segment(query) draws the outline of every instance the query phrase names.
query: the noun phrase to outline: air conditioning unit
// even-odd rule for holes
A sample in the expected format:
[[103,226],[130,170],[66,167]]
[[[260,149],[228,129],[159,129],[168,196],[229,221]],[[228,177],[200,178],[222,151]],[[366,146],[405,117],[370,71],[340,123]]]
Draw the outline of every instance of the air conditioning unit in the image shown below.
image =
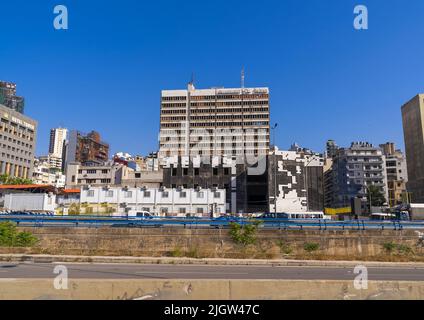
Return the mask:
[[120,203],[120,207],[122,208],[126,208],[127,207],[127,203]]
[[128,187],[127,185],[123,187],[124,192],[125,191],[128,191],[129,187],[129,185]]
[[165,187],[163,186],[162,185],[159,189],[159,191],[163,192],[164,190],[165,192]]
[[183,190],[183,186],[178,186],[177,189],[178,191],[182,191]]

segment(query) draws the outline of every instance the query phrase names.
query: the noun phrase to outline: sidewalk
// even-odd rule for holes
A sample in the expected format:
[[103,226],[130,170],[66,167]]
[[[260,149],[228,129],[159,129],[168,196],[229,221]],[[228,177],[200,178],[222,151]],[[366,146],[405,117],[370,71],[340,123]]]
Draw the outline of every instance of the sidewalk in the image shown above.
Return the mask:
[[49,263],[106,263],[137,264],[171,264],[175,265],[182,264],[205,265],[237,265],[244,266],[248,265],[263,266],[299,266],[322,267],[354,267],[358,265],[365,265],[369,267],[399,267],[424,268],[424,263],[420,262],[384,262],[350,261],[335,261],[313,260],[288,260],[284,259],[276,260],[254,259],[237,259],[205,258],[200,259],[192,258],[156,257],[140,257],[118,256],[87,256],[65,255],[42,255],[20,254],[0,254],[0,262],[12,262]]

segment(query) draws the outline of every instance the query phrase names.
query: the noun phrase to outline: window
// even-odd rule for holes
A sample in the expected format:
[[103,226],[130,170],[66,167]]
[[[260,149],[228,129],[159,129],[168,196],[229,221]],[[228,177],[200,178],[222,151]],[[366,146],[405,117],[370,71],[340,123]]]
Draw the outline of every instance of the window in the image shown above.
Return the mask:
[[135,178],[141,178],[141,173],[135,173]]
[[186,212],[186,208],[179,208],[179,213],[181,214],[185,214]]
[[194,174],[195,176],[199,176],[199,168],[194,168]]
[[171,168],[171,176],[176,176],[177,174],[177,168]]
[[90,169],[90,170],[85,171],[88,173],[86,174],[96,174],[97,170]]
[[165,215],[168,215],[168,208],[166,207],[162,207],[161,209],[161,213]]
[[151,192],[149,191],[144,191],[144,198],[149,198],[151,196]]
[[218,168],[213,168],[213,175],[216,176],[218,175]]
[[224,168],[224,175],[230,175],[230,168]]
[[186,192],[185,191],[181,191],[180,194],[180,198],[186,198]]
[[169,196],[169,192],[165,191],[163,191],[162,194],[162,198],[168,198]]
[[142,211],[149,212],[150,212],[150,208],[148,207],[144,207],[143,206]]
[[214,198],[220,198],[221,195],[220,192],[214,192]]
[[106,197],[113,197],[114,195],[114,194],[113,190],[108,190],[106,194]]
[[199,191],[197,194],[197,198],[202,198],[203,200],[204,196],[204,192],[203,191]]
[[188,174],[188,168],[183,168],[182,173],[183,176],[187,176]]
[[107,169],[103,169],[102,172],[102,174],[106,174],[110,171]]
[[132,196],[132,191],[126,191],[125,194],[125,198],[131,198]]
[[87,194],[86,192],[87,196],[88,197],[94,197],[94,190],[87,190]]
[[197,208],[197,214],[203,214],[204,212],[203,208]]

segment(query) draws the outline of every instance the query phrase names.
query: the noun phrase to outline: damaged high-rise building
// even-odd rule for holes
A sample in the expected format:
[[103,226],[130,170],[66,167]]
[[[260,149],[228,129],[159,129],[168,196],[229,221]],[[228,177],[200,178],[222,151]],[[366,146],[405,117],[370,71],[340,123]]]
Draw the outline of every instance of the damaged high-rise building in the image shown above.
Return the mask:
[[324,159],[322,155],[318,154],[306,149],[301,149],[296,146],[292,146],[290,150],[286,151],[275,149],[270,152],[269,159],[268,173],[269,179],[269,211],[273,213],[276,212],[294,212],[317,211],[323,211],[324,207],[323,178]]
[[161,96],[160,141],[159,157],[164,167],[164,187],[208,188],[212,187],[225,188],[227,193],[227,212],[236,213],[261,212],[267,211],[268,202],[267,163],[267,157],[269,150],[269,88],[242,88],[226,89],[222,88],[202,89],[196,89],[191,82],[186,90],[163,90]]

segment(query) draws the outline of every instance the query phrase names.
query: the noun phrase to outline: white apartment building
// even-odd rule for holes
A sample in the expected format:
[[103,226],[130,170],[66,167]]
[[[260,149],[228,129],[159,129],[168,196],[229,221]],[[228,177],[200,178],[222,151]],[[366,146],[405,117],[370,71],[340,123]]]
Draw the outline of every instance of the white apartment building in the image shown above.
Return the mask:
[[159,157],[162,159],[171,156],[192,156],[196,155],[207,156],[234,156],[243,160],[247,157],[262,157],[267,155],[269,150],[269,88],[244,88],[226,89],[222,88],[202,89],[195,89],[194,85],[190,83],[187,90],[162,90],[161,96],[160,143]]
[[65,128],[55,128],[50,130],[49,158],[51,159],[51,160],[50,164],[60,169],[62,167],[63,155],[63,150],[64,144],[67,138],[68,130]]
[[87,187],[81,189],[80,198],[80,212],[83,214],[107,214],[135,216],[137,212],[146,211],[161,216],[177,216],[186,217],[187,215],[203,217],[210,217],[211,211],[215,217],[225,212],[226,197],[224,189],[175,189],[157,188],[153,189],[149,188],[105,187]]
[[50,185],[54,186],[58,188],[64,188],[65,184],[66,177],[62,173],[61,171],[58,171],[56,167],[51,165],[48,161],[44,161],[40,159],[35,159],[34,162],[33,176],[32,179],[35,184],[46,185]]

